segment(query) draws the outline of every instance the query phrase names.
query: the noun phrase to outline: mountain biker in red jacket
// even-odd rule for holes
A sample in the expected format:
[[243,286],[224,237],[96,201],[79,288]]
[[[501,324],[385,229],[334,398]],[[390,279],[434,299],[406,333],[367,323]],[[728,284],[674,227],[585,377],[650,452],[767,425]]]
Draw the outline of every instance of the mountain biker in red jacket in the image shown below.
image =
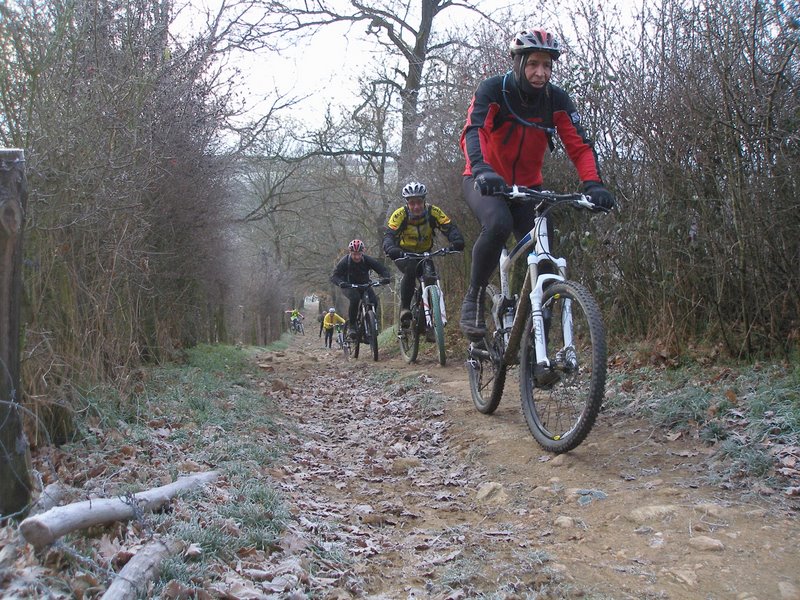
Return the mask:
[[557,133],[583,184],[584,191],[596,205],[609,209],[615,205],[615,198],[603,185],[596,153],[581,124],[581,117],[566,91],[550,83],[553,63],[563,50],[555,36],[542,29],[518,32],[511,41],[509,48],[513,62],[512,70],[505,74],[491,77],[480,83],[473,97],[461,137],[461,146],[466,159],[462,189],[466,201],[481,224],[481,231],[473,247],[470,284],[462,304],[460,326],[469,339],[478,340],[485,336],[484,302],[486,286],[496,267],[503,247],[512,231],[518,240],[534,226],[535,210],[531,204],[510,206],[500,194],[506,185],[518,185],[541,189],[544,155],[547,148],[553,148],[552,136]]
[[423,183],[412,182],[403,187],[402,195],[407,204],[395,210],[389,218],[384,234],[383,249],[387,256],[392,259],[403,274],[400,286],[401,322],[405,327],[411,318],[410,305],[414,291],[418,265],[421,259],[405,258],[405,251],[419,253],[431,251],[437,230],[445,234],[452,250],[460,251],[464,249],[464,240],[460,231],[442,209],[435,205],[426,203],[427,188]]
[[[342,288],[342,292],[349,300],[348,321],[349,337],[357,337],[356,325],[358,306],[361,295],[359,290],[349,287],[349,284],[359,284],[370,283],[370,271],[375,271],[381,278],[381,282],[385,284],[390,282],[390,274],[387,267],[371,256],[364,254],[365,244],[361,239],[353,239],[348,246],[349,252],[337,263],[330,279],[332,283]],[[378,304],[377,296],[372,288],[367,288],[366,293],[370,302],[377,308]]]

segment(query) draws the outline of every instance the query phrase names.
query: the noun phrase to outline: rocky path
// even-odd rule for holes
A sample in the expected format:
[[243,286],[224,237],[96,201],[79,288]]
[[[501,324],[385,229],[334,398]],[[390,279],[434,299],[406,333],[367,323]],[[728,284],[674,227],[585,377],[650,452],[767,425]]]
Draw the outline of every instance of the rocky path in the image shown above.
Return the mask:
[[312,534],[324,540],[331,567],[317,579],[321,598],[639,598],[769,600],[800,600],[800,556],[797,514],[774,500],[710,486],[706,474],[710,451],[704,444],[671,436],[644,423],[602,414],[588,441],[571,453],[556,457],[542,452],[527,432],[516,391],[516,374],[512,372],[501,407],[491,418],[480,414],[471,405],[466,373],[457,356],[443,369],[425,352],[417,365],[408,365],[400,358],[383,355],[379,363],[362,359],[343,362],[340,353],[324,349],[315,335],[297,338],[287,351],[259,356],[265,379],[287,421],[289,457],[270,474],[289,500],[299,527],[296,536]]

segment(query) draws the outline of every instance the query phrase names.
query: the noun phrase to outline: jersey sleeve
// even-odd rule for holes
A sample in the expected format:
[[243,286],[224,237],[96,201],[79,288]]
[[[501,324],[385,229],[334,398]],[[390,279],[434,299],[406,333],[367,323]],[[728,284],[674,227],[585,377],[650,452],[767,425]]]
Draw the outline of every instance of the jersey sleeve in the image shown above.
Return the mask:
[[581,117],[572,100],[564,91],[559,89],[556,97],[553,115],[553,121],[559,136],[569,157],[575,166],[581,181],[602,181],[599,163],[592,140],[588,137],[581,123]]
[[387,227],[393,231],[397,232],[402,228],[406,219],[406,211],[404,207],[400,207],[392,213],[387,223]]
[[451,219],[446,215],[442,209],[435,205],[431,205],[430,209],[430,213],[436,222],[436,226],[443,229],[443,228],[451,223]]

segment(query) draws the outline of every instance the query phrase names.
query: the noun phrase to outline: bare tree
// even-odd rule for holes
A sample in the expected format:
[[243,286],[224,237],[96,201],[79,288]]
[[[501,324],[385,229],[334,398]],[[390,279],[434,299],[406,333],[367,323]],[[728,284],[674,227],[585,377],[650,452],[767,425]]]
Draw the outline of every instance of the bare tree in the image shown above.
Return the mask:
[[446,11],[459,8],[485,18],[490,18],[478,8],[479,3],[461,2],[450,0],[420,0],[415,4],[398,0],[389,0],[367,4],[356,1],[337,5],[317,0],[312,2],[295,3],[289,2],[274,2],[269,6],[274,16],[271,25],[275,34],[281,36],[312,33],[321,28],[335,24],[366,25],[366,33],[385,53],[384,63],[389,66],[370,81],[371,86],[383,86],[399,98],[401,115],[398,171],[399,179],[404,180],[413,172],[419,155],[418,140],[418,129],[420,122],[420,102],[426,91],[426,69],[431,62],[437,60],[441,53],[456,42],[453,38],[436,36],[433,26],[437,18]]
[[759,3],[722,3],[711,0],[700,4],[676,1],[653,7],[645,3],[633,29],[588,3],[580,3],[572,13],[574,29],[585,33],[575,38],[577,64],[599,66],[578,71],[572,85],[589,101],[588,121],[593,124],[601,153],[609,157],[606,174],[622,199],[619,232],[586,256],[612,259],[606,269],[601,262],[588,271],[600,276],[601,288],[618,291],[612,296],[617,318],[610,321],[631,333],[659,336],[671,352],[679,353],[698,340],[717,340],[733,356],[751,356],[766,351],[790,351],[796,344],[800,312],[797,265],[800,247],[793,232],[800,224],[793,206],[799,172],[788,164],[798,156],[796,117],[789,116],[798,108],[797,34],[792,15],[782,6]]

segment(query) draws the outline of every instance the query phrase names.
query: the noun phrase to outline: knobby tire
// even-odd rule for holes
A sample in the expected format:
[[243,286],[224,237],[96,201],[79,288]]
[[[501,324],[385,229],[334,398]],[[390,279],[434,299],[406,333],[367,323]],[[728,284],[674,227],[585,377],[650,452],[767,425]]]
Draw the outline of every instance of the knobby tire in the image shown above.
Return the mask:
[[402,324],[398,319],[399,339],[400,347],[402,355],[408,363],[413,363],[417,358],[419,349],[420,333],[420,319],[424,320],[423,308],[420,301],[420,297],[417,290],[411,305],[412,318],[409,327],[405,329],[402,328]]
[[[534,438],[544,450],[558,454],[570,451],[582,443],[592,429],[602,403],[605,391],[607,353],[604,327],[599,306],[588,290],[577,282],[566,281],[553,283],[545,290],[542,301],[543,313],[549,316],[546,335],[548,350],[548,358],[560,377],[554,384],[538,387],[534,377],[534,367],[536,363],[532,317],[528,318],[523,334],[520,362],[520,387],[522,408],[529,429]],[[573,329],[573,344],[577,360],[577,367],[556,354],[564,348],[563,328],[561,319],[568,301],[571,306]]]
[[498,407],[503,394],[507,371],[507,366],[500,352],[499,333],[497,335],[491,313],[491,297],[500,292],[492,286],[488,286],[485,295],[485,311],[487,334],[482,344],[484,348],[482,352],[472,351],[468,354],[467,365],[472,399],[477,411],[488,415],[494,413]]
[[352,342],[352,354],[354,358],[358,358],[359,356],[361,340],[363,339],[364,333],[364,313],[363,308],[360,304],[358,311],[358,314],[356,324],[356,338]]
[[428,288],[430,294],[429,299],[432,312],[432,325],[434,332],[438,353],[438,358],[440,366],[445,366],[446,362],[444,328],[442,320],[440,298],[440,290],[437,286],[432,286]]
[[367,310],[364,324],[366,328],[366,333],[372,353],[373,360],[378,362],[379,356],[378,340],[377,319],[373,310]]

